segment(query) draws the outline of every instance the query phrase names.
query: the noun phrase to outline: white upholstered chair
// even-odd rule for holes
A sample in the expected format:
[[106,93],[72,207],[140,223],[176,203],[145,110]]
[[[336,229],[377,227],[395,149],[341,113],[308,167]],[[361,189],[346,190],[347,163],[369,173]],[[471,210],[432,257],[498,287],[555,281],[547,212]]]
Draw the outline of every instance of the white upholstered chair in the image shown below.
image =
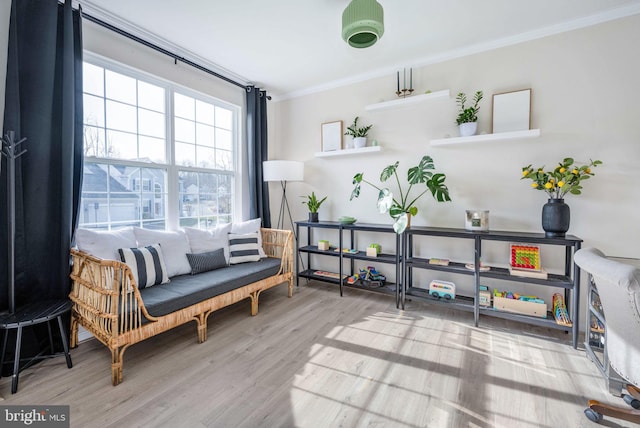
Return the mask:
[[640,368],[640,269],[622,262],[606,258],[602,252],[593,248],[585,248],[575,253],[575,262],[583,271],[592,275],[599,294],[606,323],[606,352],[611,366],[627,384],[627,393],[622,396],[630,407],[615,407],[593,400],[588,401],[589,407],[585,411],[586,417],[595,422],[600,422],[605,415],[633,422],[640,423]]

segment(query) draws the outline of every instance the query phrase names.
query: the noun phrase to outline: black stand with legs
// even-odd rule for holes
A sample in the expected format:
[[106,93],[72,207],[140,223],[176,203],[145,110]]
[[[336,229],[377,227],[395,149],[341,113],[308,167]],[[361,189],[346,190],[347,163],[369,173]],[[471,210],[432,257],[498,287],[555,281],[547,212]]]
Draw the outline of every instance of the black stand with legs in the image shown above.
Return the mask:
[[[16,338],[12,378],[12,393],[17,392],[19,372],[32,365],[35,361],[60,355],[65,355],[68,369],[72,367],[67,338],[61,317],[71,309],[71,302],[67,299],[30,303],[16,310],[15,302],[15,160],[27,151],[19,149],[20,145],[25,139],[15,142],[15,134],[10,130],[2,140],[0,163],[2,157],[6,157],[7,173],[7,238],[8,296],[8,311],[0,312],[0,330],[4,330],[2,353],[0,357],[0,370],[3,366],[7,343],[10,330],[16,330]],[[47,323],[48,330],[50,354],[46,354],[42,351],[34,357],[28,359],[26,364],[20,367],[21,360],[20,356],[23,328],[40,324]],[[64,351],[63,353],[55,353],[53,343],[53,336],[50,321],[57,320]]]

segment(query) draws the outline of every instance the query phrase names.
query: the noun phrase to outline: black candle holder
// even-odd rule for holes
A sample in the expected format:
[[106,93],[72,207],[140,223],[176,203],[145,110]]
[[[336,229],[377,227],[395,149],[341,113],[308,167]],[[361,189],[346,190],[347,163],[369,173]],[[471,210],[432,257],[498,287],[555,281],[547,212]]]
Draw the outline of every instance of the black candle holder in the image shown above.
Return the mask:
[[404,89],[396,91],[396,95],[399,97],[404,98],[411,95],[414,90],[414,89],[410,88],[412,89]]
[[397,89],[396,94],[398,97],[405,98],[411,95],[414,90],[413,87],[413,76],[412,68],[410,68],[409,73],[409,88],[406,88],[407,84],[407,78],[406,67],[403,70],[403,84],[404,88],[400,90],[400,73],[398,70],[396,74],[397,80]]

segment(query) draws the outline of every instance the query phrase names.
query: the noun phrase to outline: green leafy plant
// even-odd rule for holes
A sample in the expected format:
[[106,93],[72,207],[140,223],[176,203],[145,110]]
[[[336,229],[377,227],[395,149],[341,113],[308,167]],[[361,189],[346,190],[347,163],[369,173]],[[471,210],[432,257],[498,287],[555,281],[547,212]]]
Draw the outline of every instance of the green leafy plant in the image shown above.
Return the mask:
[[478,105],[483,98],[483,91],[477,91],[474,95],[473,102],[474,102],[473,106],[465,108],[465,104],[467,101],[466,94],[461,92],[457,94],[456,102],[459,107],[459,113],[456,121],[458,125],[465,123],[476,122],[478,121],[477,114],[480,108]]
[[362,127],[358,128],[357,123],[359,119],[359,117],[355,117],[353,124],[348,127],[347,128],[347,132],[345,132],[345,135],[349,135],[355,138],[358,137],[367,137],[367,135],[369,131],[373,126],[374,125],[369,125]]
[[[388,213],[395,221],[393,227],[395,232],[400,234],[406,229],[410,214],[414,216],[419,212],[415,204],[425,193],[430,192],[438,202],[451,201],[445,181],[446,177],[444,173],[434,173],[435,166],[433,160],[430,156],[423,156],[419,164],[409,169],[407,173],[407,181],[409,185],[406,191],[403,191],[397,172],[399,161],[382,169],[379,181],[384,182],[394,177],[399,191],[399,198],[395,197],[389,188],[382,188],[364,179],[362,172],[355,175],[352,182],[355,186],[351,194],[350,200],[359,197],[362,183],[366,183],[379,191],[377,206],[381,213]],[[410,198],[410,194],[414,186],[419,185],[423,184],[427,187],[414,198]]]
[[320,200],[318,200],[314,192],[310,193],[312,195],[302,196],[303,198],[307,198],[307,200],[302,202],[302,203],[307,205],[308,208],[310,213],[317,213],[321,205],[327,198],[326,196]]
[[521,179],[532,179],[531,187],[537,190],[543,190],[553,199],[561,199],[568,193],[577,195],[581,194],[582,187],[581,182],[595,175],[592,171],[592,169],[603,163],[599,160],[590,160],[590,163],[582,166],[574,165],[574,158],[566,158],[550,171],[544,171],[544,166],[539,168],[534,168],[530,165],[523,167]]

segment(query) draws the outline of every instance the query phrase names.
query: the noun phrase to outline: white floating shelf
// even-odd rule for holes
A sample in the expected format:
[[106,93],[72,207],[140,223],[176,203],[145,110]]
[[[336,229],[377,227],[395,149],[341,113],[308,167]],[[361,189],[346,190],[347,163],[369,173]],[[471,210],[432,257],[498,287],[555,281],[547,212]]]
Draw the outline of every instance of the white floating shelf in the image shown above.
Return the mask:
[[413,96],[409,96],[405,98],[399,98],[394,100],[382,102],[365,106],[365,111],[374,111],[383,110],[401,107],[419,103],[438,98],[450,96],[450,91],[447,89],[427,94],[422,94]]
[[331,151],[323,152],[317,152],[313,155],[319,158],[324,157],[328,157],[347,156],[352,155],[363,154],[382,151],[382,146],[371,146],[369,147],[347,149]]
[[535,138],[541,135],[540,129],[532,129],[521,131],[505,132],[493,134],[485,134],[463,137],[455,137],[431,140],[430,143],[433,146],[472,143],[495,141],[520,139]]

